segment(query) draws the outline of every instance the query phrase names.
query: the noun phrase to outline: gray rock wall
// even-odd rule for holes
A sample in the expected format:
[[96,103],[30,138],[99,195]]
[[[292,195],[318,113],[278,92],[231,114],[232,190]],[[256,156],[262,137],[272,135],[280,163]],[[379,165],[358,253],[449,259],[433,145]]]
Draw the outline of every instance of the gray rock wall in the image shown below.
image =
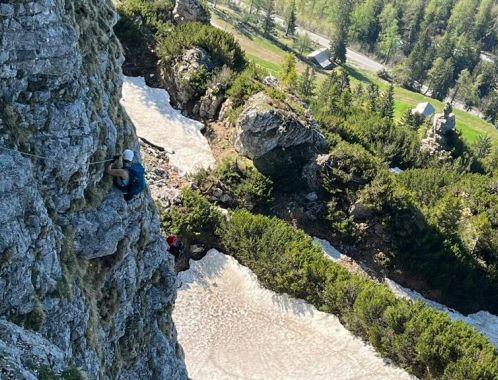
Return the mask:
[[[176,289],[171,260],[160,232],[157,212],[149,194],[143,194],[128,204],[104,174],[104,164],[89,165],[121,151],[125,146],[138,149],[133,127],[119,106],[122,53],[112,29],[116,17],[110,0],[3,0],[0,4],[0,363],[0,378],[38,378],[43,371],[57,373],[78,368],[91,379],[186,379],[186,371],[171,315]],[[18,151],[46,157],[42,159],[21,155]]]

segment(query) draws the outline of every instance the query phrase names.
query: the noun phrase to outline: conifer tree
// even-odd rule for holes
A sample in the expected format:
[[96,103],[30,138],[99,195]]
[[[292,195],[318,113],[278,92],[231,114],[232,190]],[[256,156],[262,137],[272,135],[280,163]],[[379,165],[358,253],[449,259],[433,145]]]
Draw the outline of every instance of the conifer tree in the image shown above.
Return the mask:
[[286,19],[286,22],[287,26],[285,35],[288,36],[294,35],[296,28],[296,20],[297,22],[296,15],[296,7],[295,0],[293,0],[291,3]]
[[432,97],[439,100],[443,100],[447,94],[453,78],[453,63],[451,58],[445,61],[440,57],[436,59],[436,60],[431,68],[428,73],[428,80],[427,85],[431,92]]
[[275,27],[274,15],[275,11],[275,7],[274,0],[267,0],[266,6],[265,9],[265,17],[263,23],[263,30],[265,35],[267,36],[271,35],[274,31]]
[[396,17],[396,11],[394,6],[390,5],[385,7],[380,16],[382,27],[382,32],[380,35],[380,40],[377,46],[378,50],[384,57],[386,62],[390,61],[396,54],[399,46],[400,40],[398,24],[398,20]]
[[334,32],[330,41],[330,45],[329,49],[332,60],[337,63],[341,64],[346,62],[346,56],[349,30],[351,15],[353,4],[352,0],[343,0],[334,2],[334,15],[333,20]]
[[288,88],[296,88],[298,74],[296,68],[296,59],[293,54],[289,53],[284,56],[282,67],[282,83]]
[[368,103],[369,109],[370,111],[375,112],[377,111],[379,95],[379,87],[374,83],[370,83],[367,87],[368,100],[369,104]]
[[491,138],[487,135],[482,136],[482,135],[477,138],[477,139],[474,145],[474,149],[475,153],[478,158],[484,158],[490,153],[493,146]]
[[452,101],[456,97],[462,101],[466,109],[469,110],[478,103],[478,87],[479,83],[474,80],[469,70],[466,69],[461,72],[452,95]]
[[304,74],[300,77],[298,85],[298,90],[301,95],[306,98],[313,96],[315,88],[315,83],[316,73],[314,69],[312,69],[308,66],[307,65]]
[[392,84],[391,84],[387,92],[384,92],[381,99],[380,106],[380,113],[381,117],[389,119],[392,123],[393,119],[394,113],[394,88]]
[[411,74],[411,81],[416,82],[417,86],[421,86],[426,77],[428,68],[429,70],[433,61],[434,49],[432,40],[428,30],[423,30],[420,35],[418,40],[410,54],[406,63],[408,69]]

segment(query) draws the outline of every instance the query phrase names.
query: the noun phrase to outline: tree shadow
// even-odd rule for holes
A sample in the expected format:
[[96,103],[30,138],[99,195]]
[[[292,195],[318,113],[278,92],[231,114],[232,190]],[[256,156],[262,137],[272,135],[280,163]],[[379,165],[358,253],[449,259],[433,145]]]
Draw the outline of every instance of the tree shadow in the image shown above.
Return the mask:
[[344,65],[342,66],[344,70],[348,75],[349,76],[361,82],[366,83],[373,83],[373,81],[358,70],[348,65]]

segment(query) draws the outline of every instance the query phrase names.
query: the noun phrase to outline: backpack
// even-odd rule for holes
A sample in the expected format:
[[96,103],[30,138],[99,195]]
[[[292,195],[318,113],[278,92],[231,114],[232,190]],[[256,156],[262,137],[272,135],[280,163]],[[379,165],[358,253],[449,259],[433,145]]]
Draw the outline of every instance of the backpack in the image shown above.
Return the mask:
[[145,169],[140,163],[136,162],[131,164],[131,165],[128,169],[129,178],[129,182],[127,190],[127,195],[133,196],[138,194],[144,191],[146,187],[145,174]]

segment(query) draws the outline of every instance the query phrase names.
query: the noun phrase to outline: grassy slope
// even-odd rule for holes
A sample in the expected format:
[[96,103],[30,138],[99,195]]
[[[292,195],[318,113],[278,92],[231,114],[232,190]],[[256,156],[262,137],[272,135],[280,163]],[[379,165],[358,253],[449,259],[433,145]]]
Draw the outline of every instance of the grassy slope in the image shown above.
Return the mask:
[[[260,66],[265,68],[273,75],[278,76],[283,57],[287,52],[272,42],[260,36],[243,29],[239,26],[235,27],[235,22],[227,17],[223,19],[213,12],[212,15],[212,22],[214,26],[232,33],[237,39],[246,53],[247,57]],[[476,116],[460,110],[453,110],[456,116],[457,128],[462,134],[465,141],[469,143],[473,143],[481,135],[487,134],[491,137],[496,145],[498,145],[498,130],[489,123]],[[399,118],[403,112],[414,107],[417,103],[429,101],[436,109],[440,113],[445,105],[441,102],[418,93],[396,86],[395,89],[395,98],[396,102],[395,111],[395,117]],[[383,89],[387,88],[389,84],[384,81],[379,79],[376,75],[347,64],[346,69],[354,81],[359,81],[364,83],[375,82]],[[280,42],[291,48],[291,39],[279,38]],[[298,71],[303,72],[305,67],[305,63],[298,61]],[[224,16],[235,17],[231,12],[224,12]],[[319,75],[318,78],[323,78],[323,75]]]
[[[457,129],[462,133],[464,140],[472,144],[480,135],[487,134],[492,138],[496,145],[498,145],[498,130],[489,123],[478,117],[469,113],[454,108],[457,124]],[[411,109],[417,104],[421,102],[430,102],[436,108],[437,112],[442,112],[444,107],[444,103],[419,93],[410,91],[400,87],[395,86],[395,98],[396,102],[395,109],[395,116],[400,117],[407,109]],[[375,75],[350,66],[347,69],[353,79],[363,82],[375,82],[383,89],[387,88],[389,84],[385,81],[381,80]]]

